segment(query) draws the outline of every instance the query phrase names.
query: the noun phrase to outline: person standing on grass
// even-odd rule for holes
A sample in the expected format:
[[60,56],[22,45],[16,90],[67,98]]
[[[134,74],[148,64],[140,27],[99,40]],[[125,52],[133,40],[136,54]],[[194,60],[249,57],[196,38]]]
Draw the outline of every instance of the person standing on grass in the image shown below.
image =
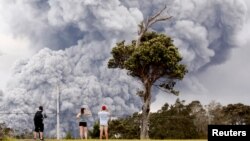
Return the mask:
[[106,140],[108,139],[108,122],[110,118],[110,114],[106,106],[104,104],[101,108],[101,111],[98,112],[99,121],[100,125],[100,140],[102,140],[103,135],[103,131],[104,132]]
[[45,140],[44,139],[43,135],[44,127],[43,119],[48,117],[45,115],[47,114],[42,114],[43,110],[43,107],[41,106],[39,106],[39,109],[36,113],[34,117],[34,127],[35,125],[34,134],[34,139],[35,141],[37,137],[37,133],[41,141]]
[[88,135],[87,124],[87,120],[88,116],[91,116],[91,112],[88,112],[86,108],[81,108],[80,111],[81,112],[76,115],[78,116],[76,116],[79,121],[79,129],[80,137],[82,140],[84,136],[86,140]]

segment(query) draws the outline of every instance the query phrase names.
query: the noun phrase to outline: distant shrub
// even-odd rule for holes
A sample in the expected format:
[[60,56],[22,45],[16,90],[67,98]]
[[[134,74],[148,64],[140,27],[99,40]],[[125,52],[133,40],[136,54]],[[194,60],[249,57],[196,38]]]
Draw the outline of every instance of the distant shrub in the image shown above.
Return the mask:
[[67,132],[65,138],[66,139],[74,139],[71,132]]

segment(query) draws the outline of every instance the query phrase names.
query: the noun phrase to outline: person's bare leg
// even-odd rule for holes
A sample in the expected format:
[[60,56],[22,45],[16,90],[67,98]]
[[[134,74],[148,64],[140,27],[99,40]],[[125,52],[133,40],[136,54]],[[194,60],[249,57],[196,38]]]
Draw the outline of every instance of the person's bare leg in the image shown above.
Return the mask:
[[34,138],[35,141],[37,137],[37,132],[35,131],[33,132]]
[[79,129],[80,133],[80,138],[83,139],[83,135],[85,134],[83,134],[84,130],[83,132],[83,126],[79,126],[80,130]]
[[42,141],[43,137],[43,132],[39,132],[40,134],[40,138]]
[[84,135],[85,139],[87,139],[88,133],[87,127],[82,128],[84,129]]
[[108,140],[108,126],[106,126],[104,127],[106,140]]
[[102,141],[103,131],[103,126],[100,126],[100,138]]

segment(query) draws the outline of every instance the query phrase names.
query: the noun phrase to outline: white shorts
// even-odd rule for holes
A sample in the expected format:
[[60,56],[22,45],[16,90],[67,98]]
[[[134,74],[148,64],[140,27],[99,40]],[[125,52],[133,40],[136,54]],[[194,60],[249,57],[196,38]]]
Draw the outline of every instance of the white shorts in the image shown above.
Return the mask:
[[106,125],[100,125],[100,128],[108,127],[107,123]]

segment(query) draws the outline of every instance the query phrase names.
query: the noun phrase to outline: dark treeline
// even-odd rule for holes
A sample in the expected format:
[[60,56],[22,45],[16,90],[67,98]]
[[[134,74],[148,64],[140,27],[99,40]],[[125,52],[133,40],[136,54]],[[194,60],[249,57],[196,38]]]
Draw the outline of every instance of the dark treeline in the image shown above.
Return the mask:
[[[210,124],[237,125],[250,124],[250,106],[239,103],[235,104],[231,104],[223,106],[219,103],[215,102],[211,102],[210,104],[204,106],[198,101],[193,101],[187,105],[184,101],[177,99],[173,105],[165,104],[161,109],[154,113],[150,113],[150,122],[148,126],[149,134],[150,139],[169,139],[167,138],[176,139],[180,139],[207,138],[207,125]],[[121,118],[110,121],[109,128],[110,138],[135,139],[135,138],[139,139],[140,135],[140,113],[135,113],[130,116],[125,118]]]

